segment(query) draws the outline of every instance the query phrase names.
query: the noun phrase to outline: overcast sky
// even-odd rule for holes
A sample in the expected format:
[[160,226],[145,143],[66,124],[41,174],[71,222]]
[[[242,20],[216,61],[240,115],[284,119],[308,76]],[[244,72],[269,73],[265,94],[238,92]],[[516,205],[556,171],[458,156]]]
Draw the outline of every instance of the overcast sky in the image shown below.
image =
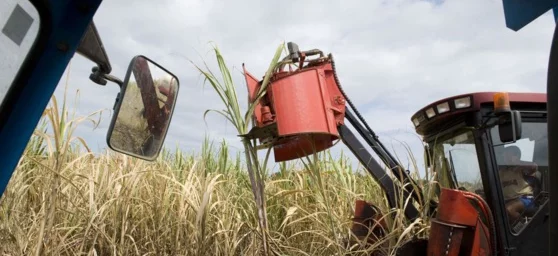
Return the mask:
[[[104,1],[94,18],[114,69],[113,74],[123,77],[130,60],[136,54],[146,55],[175,73],[181,80],[179,98],[166,143],[170,147],[179,146],[185,150],[199,150],[205,133],[218,142],[224,137],[234,147],[240,147],[235,129],[222,118],[213,113],[204,124],[203,111],[211,108],[222,109],[223,105],[211,87],[203,85],[203,81],[188,59],[202,65],[202,56],[218,72],[209,42],[214,41],[222,51],[229,66],[234,69],[234,77],[243,105],[246,99],[246,88],[241,72],[242,62],[255,76],[262,77],[279,43],[291,41],[296,42],[302,49],[319,48],[334,55],[340,80],[345,90],[383,142],[402,158],[402,162],[407,165],[408,154],[401,143],[408,144],[423,170],[421,139],[414,133],[410,117],[416,110],[438,99],[472,91],[503,91],[546,92],[546,71],[553,24],[552,15],[548,13],[519,32],[515,32],[506,28],[501,0],[406,1],[402,0],[378,1],[298,1],[294,4],[271,1],[248,1],[136,0],[133,4],[127,1]],[[107,108],[100,127],[94,131],[89,125],[83,125],[78,132],[96,151],[106,148],[105,137],[118,86],[110,83],[105,87],[90,82],[88,78],[92,63],[77,55],[71,63],[68,87],[71,95],[80,90],[78,114],[84,114]],[[63,76],[56,95],[61,96],[67,79]],[[348,151],[344,145],[338,144],[333,152]]]

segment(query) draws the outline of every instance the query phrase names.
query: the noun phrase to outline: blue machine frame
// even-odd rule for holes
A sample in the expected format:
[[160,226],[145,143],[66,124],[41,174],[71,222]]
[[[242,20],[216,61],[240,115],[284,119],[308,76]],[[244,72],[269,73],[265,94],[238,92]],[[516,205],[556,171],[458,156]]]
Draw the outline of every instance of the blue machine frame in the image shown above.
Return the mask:
[[515,31],[518,31],[545,13],[552,9],[553,10],[555,21],[558,14],[558,9],[556,8],[558,5],[558,0],[503,0],[503,5],[506,24],[507,27]]
[[0,190],[3,196],[6,187],[33,132],[36,127],[70,60],[74,55],[82,37],[102,1],[103,0],[30,0],[40,14],[40,28],[38,36],[28,56],[18,74],[13,84],[0,111]]

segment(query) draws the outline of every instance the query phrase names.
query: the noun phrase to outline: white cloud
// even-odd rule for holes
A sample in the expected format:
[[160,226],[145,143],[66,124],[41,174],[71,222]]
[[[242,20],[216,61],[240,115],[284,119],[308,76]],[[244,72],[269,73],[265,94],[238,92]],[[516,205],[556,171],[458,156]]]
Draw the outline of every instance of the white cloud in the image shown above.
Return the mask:
[[[200,54],[216,70],[214,55],[210,52],[209,41],[214,41],[222,51],[229,66],[235,67],[234,74],[241,100],[246,101],[246,90],[243,78],[240,74],[241,64],[245,62],[249,71],[259,77],[263,75],[278,44],[283,41],[295,41],[302,49],[317,48],[334,54],[341,82],[347,93],[388,148],[397,140],[407,141],[421,165],[422,148],[412,128],[410,118],[415,111],[438,99],[473,91],[545,91],[546,69],[553,24],[551,15],[546,15],[517,33],[506,28],[501,0],[439,1],[435,3],[424,1],[353,1],[349,3],[338,1],[308,1],[292,3],[268,1],[245,1],[241,3],[228,1],[207,1],[165,0],[161,1],[135,1],[133,6],[123,1],[105,1],[96,15],[95,20],[113,65],[115,75],[123,77],[130,59],[137,54],[143,54],[155,60],[178,76],[181,83],[179,99],[168,137],[168,145],[172,147],[178,143],[185,147],[199,148],[205,134],[210,134],[216,141],[226,137],[232,145],[240,147],[234,128],[217,115],[210,114],[205,125],[202,115],[205,110],[211,108],[222,109],[222,103],[209,86],[202,86],[202,79],[187,59],[201,64]],[[92,64],[81,58],[74,58],[70,84],[71,91],[79,88],[82,92],[80,112],[86,113],[102,108],[112,108],[118,88],[113,83],[103,87],[91,83],[88,78]],[[88,141],[102,146],[108,123],[107,118],[97,132],[87,127],[80,130],[80,135],[86,136]],[[397,146],[397,154],[404,158],[406,153],[403,148]],[[346,147],[338,146],[335,152]]]

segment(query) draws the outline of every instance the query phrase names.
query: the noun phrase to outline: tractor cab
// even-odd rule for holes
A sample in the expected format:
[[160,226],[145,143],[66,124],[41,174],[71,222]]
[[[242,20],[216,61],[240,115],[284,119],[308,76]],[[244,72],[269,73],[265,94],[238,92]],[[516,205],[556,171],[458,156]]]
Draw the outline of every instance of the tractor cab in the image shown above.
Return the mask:
[[[499,250],[509,251],[510,255],[542,255],[547,253],[548,215],[549,190],[546,94],[532,93],[503,93],[481,92],[447,98],[430,104],[413,115],[412,120],[418,134],[422,136],[425,143],[425,159],[430,172],[434,175],[438,184],[437,193],[443,188],[475,193],[486,202],[493,222],[491,223],[489,216],[484,216],[485,224],[494,234],[490,233]],[[445,206],[439,204],[438,209]]]

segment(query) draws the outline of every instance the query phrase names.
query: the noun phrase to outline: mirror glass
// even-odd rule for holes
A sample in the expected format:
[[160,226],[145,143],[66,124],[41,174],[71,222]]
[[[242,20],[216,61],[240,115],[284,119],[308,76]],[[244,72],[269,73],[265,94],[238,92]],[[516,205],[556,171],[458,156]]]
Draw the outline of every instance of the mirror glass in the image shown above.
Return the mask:
[[107,142],[113,150],[147,160],[154,160],[158,155],[163,145],[174,108],[179,88],[179,82],[176,76],[144,56],[136,56],[131,62],[115,107],[115,111],[107,137]]

